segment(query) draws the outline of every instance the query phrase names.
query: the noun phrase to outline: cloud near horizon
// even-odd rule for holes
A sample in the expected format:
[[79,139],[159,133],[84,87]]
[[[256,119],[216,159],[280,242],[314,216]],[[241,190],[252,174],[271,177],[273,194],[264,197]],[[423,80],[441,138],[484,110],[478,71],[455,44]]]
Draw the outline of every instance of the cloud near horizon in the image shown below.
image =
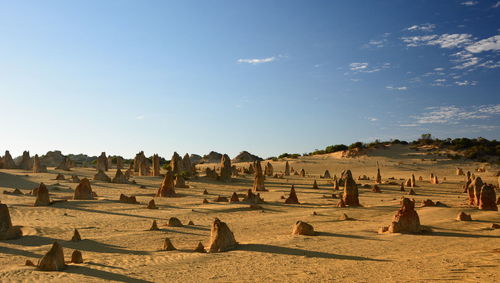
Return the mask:
[[240,63],[246,63],[255,65],[256,64],[267,63],[272,62],[276,60],[276,57],[272,56],[274,57],[261,58],[247,59],[238,59],[237,62]]

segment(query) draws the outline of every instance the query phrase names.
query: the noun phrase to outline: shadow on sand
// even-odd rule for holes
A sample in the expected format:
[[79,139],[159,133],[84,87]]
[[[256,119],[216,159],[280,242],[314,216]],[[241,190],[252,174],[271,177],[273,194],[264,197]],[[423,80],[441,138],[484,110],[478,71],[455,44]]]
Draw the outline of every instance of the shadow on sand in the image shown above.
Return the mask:
[[256,252],[277,254],[299,256],[303,256],[313,258],[335,259],[344,260],[371,261],[385,262],[389,260],[376,259],[365,257],[342,255],[330,253],[312,251],[301,249],[292,248],[263,244],[240,244],[237,250],[251,251]]
[[140,279],[133,278],[126,275],[119,274],[101,270],[94,269],[84,266],[78,265],[80,266],[70,266],[64,271],[67,273],[71,273],[84,275],[106,280],[107,281],[130,282],[148,283],[153,282]]

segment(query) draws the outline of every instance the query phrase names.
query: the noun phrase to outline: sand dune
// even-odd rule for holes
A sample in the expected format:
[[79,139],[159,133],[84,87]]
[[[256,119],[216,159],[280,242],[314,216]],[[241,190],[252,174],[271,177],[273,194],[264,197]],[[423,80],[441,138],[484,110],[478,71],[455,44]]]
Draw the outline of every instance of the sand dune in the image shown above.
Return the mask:
[[[46,207],[33,207],[34,196],[0,194],[1,202],[8,205],[14,225],[21,225],[24,235],[19,240],[0,241],[0,277],[2,281],[83,282],[115,281],[120,282],[263,282],[314,282],[333,281],[356,282],[432,282],[444,280],[454,282],[498,282],[500,278],[500,230],[488,229],[492,223],[500,223],[500,212],[482,211],[466,204],[467,195],[462,193],[464,177],[455,175],[456,166],[472,171],[481,164],[472,162],[456,161],[412,151],[406,147],[394,147],[389,150],[379,150],[358,158],[348,159],[333,155],[320,155],[287,160],[295,170],[305,169],[306,178],[291,176],[280,179],[267,177],[265,182],[268,192],[261,193],[266,202],[261,209],[251,209],[245,204],[212,201],[219,195],[229,197],[234,192],[243,194],[252,187],[253,175],[243,175],[228,183],[200,178],[187,181],[189,188],[176,188],[177,198],[154,198],[159,209],[145,209],[162,181],[161,177],[133,177],[137,184],[117,184],[91,181],[92,189],[98,194],[96,200],[71,200]],[[382,193],[375,193],[361,184],[373,185],[378,161],[384,182],[393,176],[399,184],[413,173],[417,178],[416,196],[417,210],[422,224],[433,229],[432,233],[419,235],[403,234],[377,234],[378,228],[389,223],[400,206],[401,193],[398,185],[380,184]],[[77,184],[53,179],[59,172],[69,177],[68,172],[48,168],[48,173],[33,173],[21,170],[0,170],[0,191],[16,188],[27,194],[42,181],[48,186],[51,200],[70,199]],[[328,198],[334,191],[328,181],[318,177],[327,169],[338,177],[343,169],[350,169],[359,187],[361,208],[336,208],[337,199]],[[75,248],[83,252],[84,264],[71,264],[64,272],[42,272],[23,264],[28,259],[37,262],[50,248],[55,239],[63,246],[67,261]],[[227,223],[240,244],[236,250],[223,253],[205,254],[191,252],[200,241],[206,246],[210,236],[210,226],[215,216]],[[300,219],[314,226],[318,236],[291,236],[292,225]],[[281,197],[288,194],[293,183],[301,205],[285,205]],[[488,183],[497,183],[496,169],[489,168],[485,173],[475,173]],[[96,171],[90,168],[73,168],[71,174],[91,179]],[[136,196],[140,205],[119,203],[120,193]],[[420,207],[420,202],[426,199],[443,202],[447,207]],[[459,211],[471,214],[473,222],[461,222],[454,220]],[[177,251],[160,251],[166,236],[170,238]],[[177,217],[184,223],[184,227],[166,227],[169,217]],[[272,162],[275,173],[284,171],[285,161]],[[438,175],[442,183],[434,186],[429,183],[430,172]],[[83,241],[70,242],[75,227],[80,231]],[[153,220],[157,220],[160,231],[148,231]],[[367,175],[371,180],[357,181],[359,175]],[[353,220],[338,220],[343,213]],[[320,189],[311,188],[315,179]],[[116,171],[112,169],[106,173],[112,177]],[[215,164],[198,166],[202,173],[205,167]],[[209,200],[209,204],[201,204],[204,198]],[[191,219],[195,226],[186,225]],[[249,166],[239,162],[236,166]],[[206,189],[210,195],[201,194]],[[425,181],[417,181],[422,175]]]

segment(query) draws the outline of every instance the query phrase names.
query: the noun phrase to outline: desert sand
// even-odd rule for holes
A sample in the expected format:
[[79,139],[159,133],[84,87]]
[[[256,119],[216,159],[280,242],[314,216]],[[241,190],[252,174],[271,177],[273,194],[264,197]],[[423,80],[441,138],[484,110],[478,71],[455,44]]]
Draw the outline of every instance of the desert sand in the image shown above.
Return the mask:
[[[498,186],[497,168],[486,166],[486,172],[475,172],[482,164],[470,161],[454,160],[411,150],[406,146],[393,146],[389,149],[374,150],[367,155],[353,158],[343,158],[336,154],[317,155],[271,162],[275,174],[284,173],[286,160],[296,171],[305,170],[306,178],[291,174],[282,178],[265,177],[265,191],[259,192],[265,201],[259,209],[251,209],[248,204],[233,202],[214,202],[219,195],[230,198],[234,191],[241,196],[253,187],[254,175],[240,173],[229,182],[218,181],[204,177],[206,167],[220,167],[220,163],[197,165],[199,177],[186,180],[187,188],[175,188],[176,197],[154,197],[163,180],[161,176],[131,176],[137,184],[119,184],[93,180],[96,168],[71,168],[70,172],[49,167],[47,173],[33,173],[28,169],[0,169],[0,190],[9,191],[17,189],[26,194],[43,182],[49,190],[51,201],[68,200],[51,205],[34,207],[35,196],[0,194],[1,203],[8,205],[13,225],[22,226],[23,235],[20,239],[0,241],[0,282],[102,282],[107,280],[122,282],[370,282],[500,282],[500,229],[491,229],[493,223],[500,224],[500,212],[480,210],[469,204],[462,187],[467,177],[455,175],[457,167],[481,177],[483,181]],[[433,231],[421,234],[378,233],[379,228],[388,224],[401,205],[401,196],[415,199],[420,223]],[[330,179],[319,178],[327,170],[338,177],[345,169],[350,169],[358,186],[360,207],[337,208],[338,199],[332,198],[334,191]],[[193,253],[199,241],[207,248],[210,238],[210,229],[215,218],[225,222],[234,234],[238,247],[230,251],[218,253]],[[82,251],[83,263],[77,264],[69,263],[64,271],[39,271],[34,267],[25,265],[26,259],[36,263],[51,247],[55,240],[64,248],[65,261],[69,261],[74,250]],[[97,195],[94,200],[72,200],[77,183],[71,183],[71,175],[89,179],[93,190]],[[292,227],[299,220],[314,226],[315,236],[292,236]],[[413,173],[416,178],[415,196],[400,191],[400,186]],[[300,204],[284,204],[283,196],[287,197],[293,184]],[[377,162],[381,173],[380,193],[372,192],[371,186],[376,183]],[[120,194],[135,196],[139,204],[119,203]],[[422,207],[421,202],[427,199],[442,202],[445,206]],[[167,227],[169,217],[176,217],[183,223],[182,227]],[[457,221],[456,217],[461,211],[471,215],[473,221]],[[176,250],[162,251],[165,238],[169,238]],[[80,232],[82,241],[71,241],[75,228]],[[439,176],[439,184],[430,184],[430,173]],[[149,231],[153,220],[157,220],[159,231]],[[148,202],[154,198],[157,209],[147,209]],[[116,168],[106,171],[109,178],[115,176]],[[248,167],[250,163],[232,163],[238,167]],[[58,173],[65,175],[65,180],[54,180]],[[357,180],[364,174],[371,180]],[[319,189],[313,189],[314,180],[318,185]],[[344,213],[348,220],[341,220]]]

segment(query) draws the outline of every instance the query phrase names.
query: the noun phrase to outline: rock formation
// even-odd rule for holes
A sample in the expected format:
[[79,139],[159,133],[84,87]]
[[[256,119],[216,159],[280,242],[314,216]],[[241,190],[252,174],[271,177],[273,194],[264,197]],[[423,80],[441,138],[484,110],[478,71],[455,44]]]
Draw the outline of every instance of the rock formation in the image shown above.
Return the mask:
[[184,171],[182,158],[179,156],[177,152],[174,152],[174,153],[171,159],[170,164],[171,169],[175,176],[176,175],[180,174]]
[[233,234],[229,228],[226,223],[222,222],[217,217],[212,224],[211,231],[210,242],[208,247],[208,251],[212,253],[217,252],[224,252],[236,248],[238,244],[235,239]]
[[317,182],[318,181],[314,180],[312,188],[315,189],[319,189],[318,184],[317,186]]
[[40,184],[37,190],[36,199],[34,205],[35,206],[48,206],[51,204],[48,190],[44,183],[40,183]]
[[123,157],[119,156],[117,156],[116,159],[116,168],[119,169],[124,169],[124,161]]
[[220,175],[219,180],[225,182],[230,182],[231,180],[232,171],[231,166],[231,161],[228,155],[226,154],[224,154],[221,159],[220,164]]
[[267,176],[272,177],[274,173],[274,169],[271,163],[269,162],[268,161],[265,167],[265,171],[264,169],[265,176]]
[[156,195],[158,197],[174,197],[175,195],[174,182],[174,178],[173,173],[171,170],[167,170],[167,172],[163,181]]
[[263,159],[246,151],[242,151],[231,161],[235,163],[246,162],[253,162],[258,161],[256,160],[262,161]]
[[73,235],[71,239],[72,242],[78,242],[82,240],[81,236],[78,230],[76,229],[74,229],[74,231]]
[[480,196],[481,189],[483,185],[482,179],[478,176],[479,177],[474,178],[468,186],[467,189],[469,200],[469,204],[472,205],[478,205]]
[[484,184],[481,189],[479,201],[479,205],[478,205],[480,210],[487,210],[498,211],[498,207],[496,203],[496,196],[495,189],[492,185]]
[[376,184],[372,186],[372,192],[376,193],[380,193],[382,192],[378,185],[377,186]]
[[301,169],[299,175],[301,177],[305,177],[306,174],[304,169]]
[[394,217],[391,225],[381,230],[384,232],[387,231],[390,233],[418,233],[422,231],[418,214],[415,210],[415,202],[407,198],[403,198],[402,203],[402,207],[398,211]]
[[151,199],[148,204],[147,208],[150,209],[158,209],[158,208],[155,203],[154,199]]
[[6,149],[4,157],[2,159],[3,169],[17,169],[17,167],[9,151],[7,150]]
[[285,200],[285,204],[300,204],[300,203],[296,194],[294,187],[294,185],[292,185],[288,198]]
[[345,208],[346,206],[346,205],[343,199],[340,199],[336,206],[341,208]]
[[192,164],[191,159],[188,153],[186,153],[182,159],[182,163],[184,170],[188,175],[188,176],[192,176],[194,173],[193,166],[193,162]]
[[206,252],[205,248],[201,242],[199,242],[197,246],[194,250],[194,252],[202,253],[206,253]]
[[55,242],[54,242],[50,250],[39,260],[38,265],[37,264],[38,269],[45,271],[60,271],[66,268],[66,265],[64,259],[64,254],[62,246],[59,245],[57,241]]
[[243,202],[246,202],[252,204],[257,204],[264,203],[264,200],[261,198],[259,193],[255,194],[251,191],[253,190],[248,189],[247,193],[243,200]]
[[463,176],[465,175],[463,169],[461,168],[456,168],[456,175],[459,176]]
[[416,195],[416,192],[412,189],[414,188],[410,188],[410,192],[409,190],[408,195]]
[[78,183],[80,182],[80,178],[76,175],[71,175],[71,182],[74,183]]
[[109,166],[107,157],[106,156],[105,152],[102,152],[100,156],[97,158],[96,163],[96,167],[97,171],[104,171],[104,172],[108,171]]
[[237,192],[233,192],[233,193],[230,199],[230,202],[233,203],[239,202],[239,198],[237,194],[235,193]]
[[83,263],[83,259],[82,254],[79,250],[74,250],[71,257],[71,263],[73,263],[78,264]]
[[0,240],[6,240],[17,239],[21,237],[22,236],[22,232],[20,228],[12,225],[10,214],[7,205],[5,204],[0,203]]
[[323,174],[322,178],[327,179],[331,179],[331,175],[329,171],[330,170],[325,170],[324,174]]
[[220,195],[213,201],[218,202],[229,202],[228,198],[224,196],[220,196]]
[[112,183],[122,184],[126,184],[128,183],[128,179],[126,177],[122,172],[121,169],[117,169],[117,170],[113,179],[112,178]]
[[56,180],[65,180],[65,176],[64,175],[59,173],[59,175],[58,173],[55,179]]
[[360,206],[359,199],[358,190],[357,185],[352,177],[351,171],[347,170],[345,173],[345,180],[344,189],[343,200],[346,206]]
[[70,171],[71,165],[72,167],[72,162],[69,158],[65,156],[61,162],[55,169],[57,170]]
[[141,164],[146,158],[143,151],[137,153],[135,157],[134,156],[133,166],[134,172],[139,172]]
[[123,203],[134,204],[139,204],[139,201],[138,203],[135,196],[130,196],[130,197],[123,194],[120,194],[119,201]]
[[162,250],[165,251],[171,251],[176,250],[176,249],[171,242],[169,238],[165,238]]
[[264,177],[260,161],[257,161],[255,164],[255,174],[253,186],[253,191],[267,191],[265,188],[264,181]]
[[160,159],[158,154],[154,154],[152,158],[152,163],[153,169],[152,176],[160,176]]
[[316,235],[316,232],[314,230],[313,226],[305,222],[301,221],[297,221],[293,227],[292,231],[292,235],[303,235],[312,236]]
[[35,155],[33,162],[32,169],[34,174],[35,173],[46,173],[47,171],[47,167],[44,165],[42,165],[40,159],[38,155]]
[[181,175],[183,174],[180,174],[176,176],[175,181],[175,188],[189,188],[189,186],[185,184],[185,180],[183,176]]
[[145,158],[141,161],[139,168],[139,176],[151,176],[151,167],[149,159]]
[[377,169],[376,182],[377,184],[381,184],[382,182],[382,178],[380,173],[380,169],[378,167]]
[[464,213],[466,212],[461,212],[457,215],[456,220],[461,221],[472,221],[471,215],[469,214]]
[[18,167],[21,169],[26,170],[31,170],[32,168],[33,163],[30,156],[29,151],[24,151],[22,157],[21,161],[20,162]]
[[156,231],[160,230],[157,224],[157,221],[155,220],[153,220],[151,227],[148,229],[151,231]]
[[94,199],[94,197],[90,183],[90,182],[87,178],[83,178],[75,189],[73,200],[90,200]]
[[403,181],[400,186],[400,190],[401,192],[405,192],[405,186]]
[[99,169],[97,174],[94,175],[93,180],[98,181],[109,182],[107,183],[111,182],[111,178],[108,176],[106,174],[103,170]]
[[170,217],[168,221],[168,222],[167,226],[172,227],[183,227],[183,224],[182,223],[178,218],[174,217]]
[[290,176],[290,166],[287,160],[285,164],[285,168],[284,175],[286,176]]

